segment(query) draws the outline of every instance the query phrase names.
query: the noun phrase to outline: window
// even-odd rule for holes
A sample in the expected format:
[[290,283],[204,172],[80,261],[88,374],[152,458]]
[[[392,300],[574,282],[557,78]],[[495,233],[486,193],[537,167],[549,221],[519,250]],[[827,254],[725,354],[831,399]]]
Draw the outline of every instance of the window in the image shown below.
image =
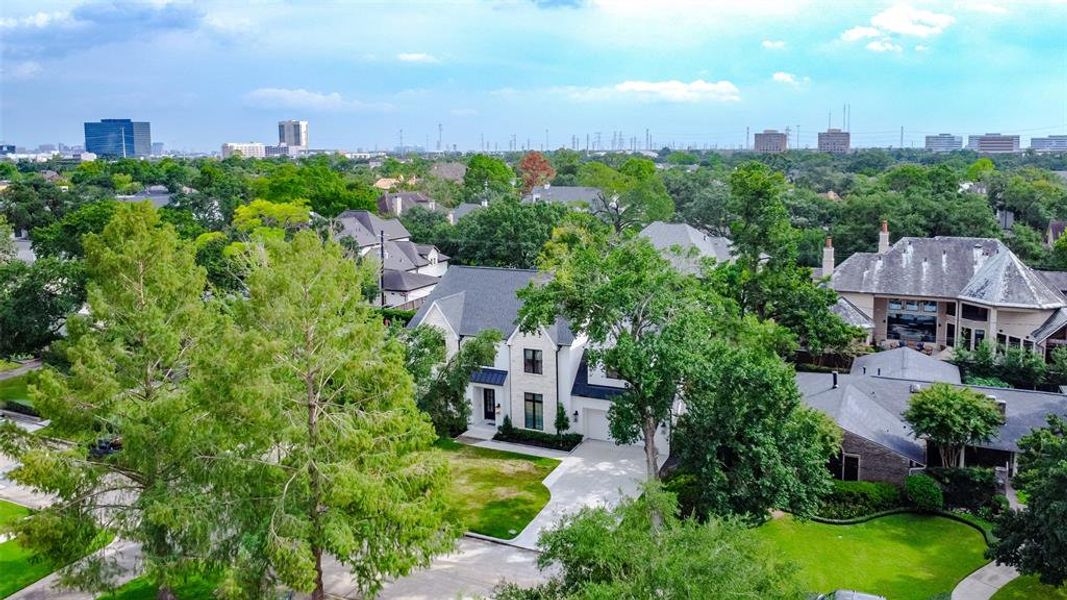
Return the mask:
[[985,335],[985,330],[979,329],[974,330],[974,346],[976,347],[981,344],[984,339]]
[[1021,344],[1020,338],[1009,336],[1008,339],[1008,348],[1020,348]]
[[997,334],[997,346],[1002,348],[1007,345],[1007,339],[1006,335],[1001,333],[1002,334]]
[[953,301],[945,304],[946,315],[951,316],[956,316],[956,305]]
[[966,349],[971,349],[971,341],[973,336],[973,332],[971,328],[961,327],[960,329],[961,335],[962,347]]
[[938,304],[935,302],[922,302],[922,308],[923,312],[934,313],[938,312]]
[[946,323],[946,335],[945,342],[946,346],[952,347],[955,346],[955,325],[952,323]]
[[918,303],[919,302],[910,300],[906,302],[906,309],[909,311],[918,311],[919,309]]
[[525,428],[530,429],[543,430],[543,397],[541,394],[529,393],[524,393]]
[[527,373],[542,374],[543,370],[543,355],[541,350],[529,349],[524,349],[524,371]]
[[1023,348],[1029,351],[1033,351],[1034,349],[1034,345],[1032,341],[1030,340],[1023,340],[1022,345],[1023,343]]
[[965,319],[977,321],[987,321],[988,317],[988,310],[984,308],[979,307],[968,304],[962,304],[962,317]]
[[889,299],[888,302],[888,310],[903,310],[903,304],[901,300],[897,299]]
[[849,481],[858,481],[860,477],[860,456],[852,454],[843,454],[843,461],[842,480]]

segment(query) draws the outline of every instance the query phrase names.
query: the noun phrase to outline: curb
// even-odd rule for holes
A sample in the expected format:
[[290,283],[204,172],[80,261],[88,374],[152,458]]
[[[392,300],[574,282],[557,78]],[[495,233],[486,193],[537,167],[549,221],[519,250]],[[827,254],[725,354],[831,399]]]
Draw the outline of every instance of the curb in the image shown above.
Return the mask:
[[465,532],[462,537],[483,541],[513,548],[540,555],[540,551],[515,544],[508,540],[504,540],[485,535],[472,532]]

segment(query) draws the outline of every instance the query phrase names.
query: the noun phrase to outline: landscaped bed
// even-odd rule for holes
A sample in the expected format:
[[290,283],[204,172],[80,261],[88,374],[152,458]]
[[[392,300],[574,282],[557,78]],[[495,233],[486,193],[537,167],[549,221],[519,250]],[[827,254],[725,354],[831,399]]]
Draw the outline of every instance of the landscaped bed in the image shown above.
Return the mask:
[[549,500],[551,494],[541,481],[561,463],[557,460],[470,446],[450,440],[440,440],[436,446],[444,450],[450,464],[452,479],[452,501],[456,515],[469,531],[502,539],[513,539],[536,516]]
[[798,520],[788,516],[773,520],[755,531],[784,557],[798,565],[800,582],[810,591],[823,593],[838,589],[851,589],[885,596],[894,600],[925,600],[937,594],[950,592],[959,581],[988,561],[983,557],[986,546],[980,533],[970,526],[948,518],[907,513],[881,517],[856,525],[834,525]]
[[1011,581],[993,596],[991,600],[1067,600],[1067,585],[1056,588],[1041,584],[1036,576],[1024,576]]

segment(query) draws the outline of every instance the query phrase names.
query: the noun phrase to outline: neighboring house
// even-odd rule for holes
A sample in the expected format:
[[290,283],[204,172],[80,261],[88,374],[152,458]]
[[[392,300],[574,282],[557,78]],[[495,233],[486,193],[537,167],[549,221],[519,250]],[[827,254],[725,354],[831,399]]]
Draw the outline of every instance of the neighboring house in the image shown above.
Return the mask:
[[553,186],[549,184],[537,187],[523,197],[523,202],[547,202],[564,204],[571,206],[584,204],[591,205],[602,192],[599,188],[580,186]]
[[116,195],[114,199],[124,202],[138,202],[149,201],[157,209],[167,205],[170,203],[172,196],[167,187],[163,185],[151,185],[134,194],[126,195]]
[[707,235],[687,224],[656,221],[646,226],[639,234],[645,237],[668,258],[674,267],[683,273],[696,274],[700,273],[703,260],[709,258],[714,259],[716,263],[733,262],[732,241],[725,237]]
[[463,163],[457,162],[439,162],[432,165],[430,169],[430,175],[438,178],[457,183],[462,183],[464,179],[467,170],[467,166]]
[[1058,239],[1063,236],[1064,233],[1067,228],[1067,221],[1055,220],[1051,220],[1046,231],[1045,242],[1048,247],[1053,247]]
[[448,214],[449,223],[454,225],[461,219],[471,213],[488,206],[488,202],[485,200],[478,204],[470,203],[463,203],[450,210]]
[[890,247],[888,226],[883,222],[878,251],[873,253],[857,253],[835,267],[824,259],[823,275],[830,274],[829,286],[874,322],[873,343],[888,347],[915,344],[937,351],[950,347],[972,348],[985,338],[1003,346],[1028,348],[1043,355],[1053,346],[1067,343],[1067,299],[1047,277],[1025,265],[1009,248],[997,239],[952,237],[918,238],[904,237]]
[[[838,479],[880,481],[901,484],[911,468],[940,465],[939,455],[935,447],[915,437],[902,416],[913,394],[937,381],[959,386],[959,372],[952,366],[908,348],[901,348],[858,359],[850,374],[797,373],[796,380],[806,404],[823,412],[835,420],[844,432],[842,453],[830,462],[830,468]],[[1015,475],[1019,440],[1033,429],[1043,427],[1048,414],[1067,415],[1067,397],[1061,394],[1014,389],[966,386],[993,399],[1004,413],[1005,421],[994,440],[965,449],[964,465],[1005,469],[1007,476]]]
[[379,197],[377,202],[379,214],[388,215],[400,216],[416,206],[421,206],[432,211],[438,209],[438,204],[434,199],[421,192],[413,191],[404,191],[406,192],[386,193]]
[[[561,319],[551,326],[530,334],[521,333],[517,326],[521,302],[515,293],[545,275],[533,270],[454,266],[446,274],[410,322],[409,327],[424,325],[436,327],[445,334],[448,356],[453,355],[465,340],[489,329],[498,330],[502,336],[493,365],[484,366],[472,375],[466,398],[471,404],[471,432],[489,435],[509,416],[514,427],[554,433],[557,406],[561,406],[570,419],[570,431],[594,440],[611,440],[607,415],[614,398],[625,391],[625,383],[609,378],[601,368],[590,368],[585,358],[586,339],[573,333],[567,323]],[[659,437],[656,444],[665,451],[667,447],[665,437]]]
[[417,308],[432,291],[447,270],[449,258],[432,245],[410,242],[410,234],[399,220],[381,218],[367,211],[350,210],[342,213],[336,219],[338,226],[337,238],[353,240],[358,247],[361,256],[374,258],[382,263],[382,288],[385,298],[385,306],[409,309]]

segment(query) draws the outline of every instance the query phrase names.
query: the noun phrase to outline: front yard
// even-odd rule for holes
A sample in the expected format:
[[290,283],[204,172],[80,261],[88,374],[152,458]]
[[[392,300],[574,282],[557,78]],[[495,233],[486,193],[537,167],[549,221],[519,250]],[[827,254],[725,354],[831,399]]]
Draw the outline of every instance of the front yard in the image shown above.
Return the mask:
[[1035,599],[1050,600],[1067,600],[1067,585],[1056,588],[1044,585],[1034,576],[1024,576],[1011,581],[994,595],[992,600],[1031,600]]
[[[32,560],[32,554],[23,548],[16,539],[11,539],[0,544],[0,598],[5,598],[26,586],[51,573],[54,567],[47,562]],[[6,502],[0,500],[0,526],[6,525],[28,514],[29,510],[21,506]]]
[[549,490],[541,483],[561,462],[557,460],[470,446],[450,440],[440,440],[436,446],[444,451],[450,465],[453,483],[452,502],[456,515],[469,531],[502,539],[513,539],[541,510],[550,498]]
[[0,380],[0,403],[11,400],[28,402],[29,398],[28,391],[28,375],[21,375],[21,376]]
[[808,591],[824,593],[837,589],[849,589],[886,596],[894,600],[926,600],[937,594],[950,592],[958,582],[988,561],[983,557],[986,546],[981,535],[971,527],[947,518],[905,513],[886,516],[856,525],[835,525],[799,521],[789,516],[777,519],[757,529],[757,534],[783,557],[799,565],[799,579]]

